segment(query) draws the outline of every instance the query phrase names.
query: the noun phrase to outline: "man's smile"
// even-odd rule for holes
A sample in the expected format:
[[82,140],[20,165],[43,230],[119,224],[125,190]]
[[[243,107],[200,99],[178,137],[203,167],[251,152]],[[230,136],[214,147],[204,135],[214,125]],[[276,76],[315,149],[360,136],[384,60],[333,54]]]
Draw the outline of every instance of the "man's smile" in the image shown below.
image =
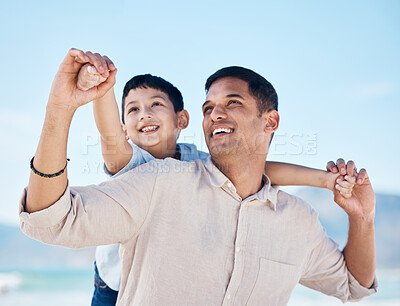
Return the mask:
[[225,125],[218,124],[213,126],[212,126],[210,130],[210,137],[218,137],[228,135],[234,132],[234,129],[230,127]]

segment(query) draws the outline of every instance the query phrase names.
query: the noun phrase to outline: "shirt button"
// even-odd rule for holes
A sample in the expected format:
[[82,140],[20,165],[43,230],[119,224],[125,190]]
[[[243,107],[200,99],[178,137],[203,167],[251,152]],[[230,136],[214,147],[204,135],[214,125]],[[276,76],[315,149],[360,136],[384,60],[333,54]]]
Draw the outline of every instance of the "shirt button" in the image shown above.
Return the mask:
[[236,247],[236,252],[240,252],[241,251],[240,247]]
[[231,297],[231,295],[229,293],[227,296],[227,299],[230,299]]

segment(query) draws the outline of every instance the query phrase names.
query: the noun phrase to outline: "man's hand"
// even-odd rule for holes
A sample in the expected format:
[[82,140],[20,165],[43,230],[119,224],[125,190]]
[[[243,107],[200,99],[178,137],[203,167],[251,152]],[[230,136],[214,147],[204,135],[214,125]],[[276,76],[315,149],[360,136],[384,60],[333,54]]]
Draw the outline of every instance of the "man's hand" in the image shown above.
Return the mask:
[[[333,173],[340,173],[341,176],[337,178],[334,190],[334,201],[351,217],[361,218],[363,220],[373,220],[375,213],[375,195],[373,190],[366,170],[362,169],[357,173],[355,165],[353,161],[349,161],[346,166],[344,159],[338,159],[336,164],[332,161],[328,162],[327,169]],[[343,189],[349,188],[350,184],[354,183],[354,176],[356,179],[356,183],[352,189],[351,195]]]
[[[67,55],[61,64],[53,82],[49,98],[49,105],[59,106],[74,109],[86,104],[93,100],[103,96],[115,83],[115,75],[117,70],[111,60],[98,54],[92,54],[90,51],[85,53],[80,50],[72,48],[69,51]],[[107,78],[104,82],[86,91],[79,89],[77,85],[78,74],[83,65],[90,62],[96,69],[102,77]]]
[[[329,161],[326,168],[333,173],[340,173],[341,176],[337,179],[338,184],[335,185],[334,196],[335,201],[347,214],[349,218],[349,225],[348,240],[347,244],[343,250],[344,257],[346,262],[347,268],[360,284],[366,288],[370,288],[373,284],[376,265],[375,232],[374,227],[375,205],[375,195],[373,190],[367,173],[365,169],[361,169],[358,174],[354,162],[350,161],[346,164],[343,159],[338,159],[336,163]],[[354,186],[350,197],[346,198],[340,192],[342,187],[340,186],[342,182],[348,175],[356,176],[356,183]]]

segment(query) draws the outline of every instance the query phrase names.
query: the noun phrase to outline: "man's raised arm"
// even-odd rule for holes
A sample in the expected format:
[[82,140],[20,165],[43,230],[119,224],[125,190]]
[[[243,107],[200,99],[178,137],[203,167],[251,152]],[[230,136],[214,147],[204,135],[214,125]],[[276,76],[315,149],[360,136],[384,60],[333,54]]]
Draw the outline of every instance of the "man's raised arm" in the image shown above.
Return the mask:
[[[30,212],[34,212],[47,208],[57,201],[65,191],[67,184],[67,173],[66,169],[67,161],[67,144],[69,129],[73,116],[77,108],[103,95],[114,85],[116,70],[111,61],[106,57],[102,60],[76,49],[70,49],[67,55],[60,66],[52,85],[46,110],[46,115],[38,147],[34,158],[32,164],[34,171],[31,172],[28,188],[25,211]],[[107,80],[98,86],[85,91],[78,89],[76,85],[78,73],[83,64],[90,61],[96,68]],[[62,168],[66,170],[61,174]],[[60,175],[50,176],[53,174],[58,174]]]

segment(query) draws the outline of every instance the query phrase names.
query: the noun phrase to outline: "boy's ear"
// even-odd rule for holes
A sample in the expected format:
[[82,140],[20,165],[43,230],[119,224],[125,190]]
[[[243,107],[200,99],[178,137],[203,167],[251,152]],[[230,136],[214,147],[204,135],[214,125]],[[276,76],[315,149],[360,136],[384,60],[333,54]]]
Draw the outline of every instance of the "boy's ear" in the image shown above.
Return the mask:
[[189,123],[189,115],[187,111],[186,110],[182,110],[177,113],[178,121],[178,129],[182,130],[186,128],[188,128],[187,127]]
[[266,121],[264,131],[269,134],[271,134],[275,132],[278,128],[280,120],[280,118],[279,114],[276,110],[272,110],[268,112],[265,112],[263,115]]
[[127,129],[124,123],[121,123],[121,127],[123,130],[124,131],[126,140],[130,139],[129,138],[128,134],[127,133]]

